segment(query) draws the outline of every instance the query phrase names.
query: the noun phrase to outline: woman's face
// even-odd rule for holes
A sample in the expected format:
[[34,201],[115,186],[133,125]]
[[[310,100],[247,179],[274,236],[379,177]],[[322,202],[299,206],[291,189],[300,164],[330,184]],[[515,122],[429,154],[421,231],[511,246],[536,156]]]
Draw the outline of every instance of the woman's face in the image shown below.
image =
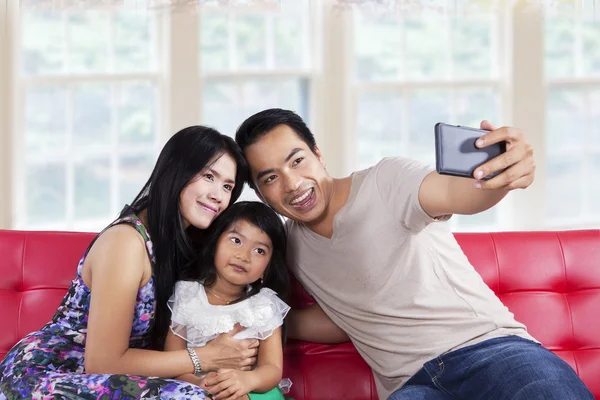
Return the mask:
[[200,173],[185,186],[180,195],[180,209],[183,219],[185,228],[192,225],[200,229],[207,229],[213,221],[229,204],[234,186],[237,167],[235,161],[229,154],[225,153],[209,163]]

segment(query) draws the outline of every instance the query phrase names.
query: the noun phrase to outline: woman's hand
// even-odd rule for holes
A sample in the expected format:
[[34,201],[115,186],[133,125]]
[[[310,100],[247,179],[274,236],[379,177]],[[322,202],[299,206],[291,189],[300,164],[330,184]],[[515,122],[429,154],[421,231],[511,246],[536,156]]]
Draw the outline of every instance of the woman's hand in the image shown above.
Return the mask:
[[253,377],[252,372],[247,372],[235,370],[219,370],[218,374],[206,380],[206,389],[212,394],[215,399],[224,400],[234,400],[245,399],[248,393],[253,390],[255,377]]
[[256,364],[259,342],[255,339],[248,339],[242,340],[234,339],[233,336],[245,328],[237,326],[230,332],[219,335],[205,346],[200,348],[195,348],[197,354],[199,358],[203,371],[215,371],[221,369],[232,369],[244,371],[249,371]]

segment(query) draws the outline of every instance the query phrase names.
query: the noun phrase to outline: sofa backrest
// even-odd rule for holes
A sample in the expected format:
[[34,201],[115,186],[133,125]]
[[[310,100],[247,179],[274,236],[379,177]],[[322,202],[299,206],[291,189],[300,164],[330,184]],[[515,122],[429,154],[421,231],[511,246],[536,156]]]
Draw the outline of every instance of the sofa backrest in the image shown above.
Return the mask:
[[[455,235],[464,252],[488,285],[514,314],[517,320],[526,324],[530,333],[574,368],[598,399],[600,399],[600,297],[600,230],[584,231],[481,233]],[[50,319],[74,276],[78,260],[95,235],[88,233],[0,231],[0,359],[24,335],[39,328]],[[312,400],[339,399],[354,400],[377,399],[374,382],[368,367],[349,343],[333,346],[291,341],[286,347],[286,359],[284,375],[293,381],[291,396],[297,400]],[[312,298],[295,282],[292,306],[305,306],[312,303]]]

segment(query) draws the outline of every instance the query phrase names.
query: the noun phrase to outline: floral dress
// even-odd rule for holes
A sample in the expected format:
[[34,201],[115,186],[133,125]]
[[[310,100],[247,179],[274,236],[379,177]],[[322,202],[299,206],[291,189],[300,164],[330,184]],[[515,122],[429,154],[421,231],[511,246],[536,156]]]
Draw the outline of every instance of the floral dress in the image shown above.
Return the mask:
[[[84,399],[104,400],[113,399],[159,399],[166,400],[201,399],[210,398],[210,394],[197,386],[173,379],[111,374],[85,374],[84,356],[91,290],[85,285],[81,275],[82,267],[90,245],[79,262],[76,276],[51,321],[40,330],[29,334],[13,347],[0,364],[0,400],[33,399],[47,400],[54,399],[63,399],[67,400]],[[155,287],[152,277],[148,283],[138,290],[129,344],[130,348],[148,348],[155,307]],[[144,238],[148,254],[153,265],[155,261],[151,242],[148,232],[138,217],[133,214],[113,222],[110,226],[121,223],[131,224]]]

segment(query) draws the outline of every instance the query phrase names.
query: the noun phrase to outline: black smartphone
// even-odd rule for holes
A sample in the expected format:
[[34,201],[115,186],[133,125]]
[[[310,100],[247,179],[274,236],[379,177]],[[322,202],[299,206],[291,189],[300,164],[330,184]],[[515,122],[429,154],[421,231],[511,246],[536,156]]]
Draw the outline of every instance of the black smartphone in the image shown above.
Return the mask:
[[[489,131],[456,125],[451,125],[443,123],[436,123],[435,128],[436,169],[439,174],[473,178],[474,170],[489,160],[498,156],[506,152],[506,143],[502,142],[481,148],[476,147],[475,141]],[[483,178],[485,180],[490,179],[503,171],[498,171]]]

